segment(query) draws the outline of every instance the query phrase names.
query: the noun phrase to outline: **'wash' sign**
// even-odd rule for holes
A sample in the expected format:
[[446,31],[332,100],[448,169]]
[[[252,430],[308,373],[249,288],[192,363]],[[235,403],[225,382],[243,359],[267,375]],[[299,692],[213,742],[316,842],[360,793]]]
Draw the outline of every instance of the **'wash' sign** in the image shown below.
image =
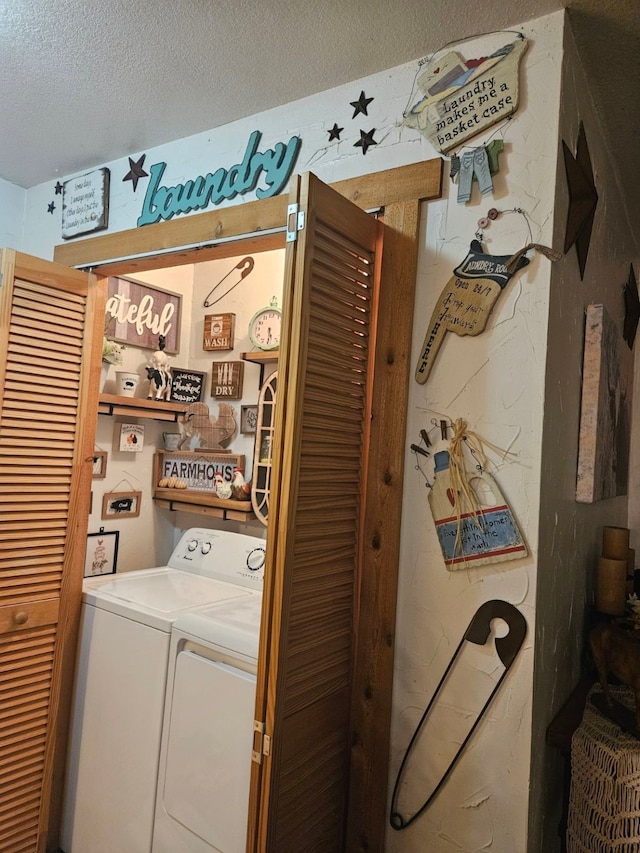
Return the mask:
[[[137,221],[138,226],[156,223],[161,220],[170,220],[173,216],[200,210],[255,190],[258,199],[274,196],[281,192],[292,172],[301,146],[301,139],[295,135],[286,143],[278,142],[273,149],[259,150],[259,145],[262,134],[254,130],[249,139],[242,161],[228,168],[219,168],[215,171],[172,186],[162,185],[162,179],[167,165],[164,161],[150,166],[149,182],[143,204],[142,212]],[[261,180],[263,186],[257,186]]]

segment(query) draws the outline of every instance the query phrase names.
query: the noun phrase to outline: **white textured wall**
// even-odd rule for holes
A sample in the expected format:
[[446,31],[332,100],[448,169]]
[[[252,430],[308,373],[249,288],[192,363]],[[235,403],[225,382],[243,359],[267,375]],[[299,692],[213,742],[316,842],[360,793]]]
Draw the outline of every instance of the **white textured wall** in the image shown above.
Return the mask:
[[22,245],[24,214],[27,192],[22,188],[0,178],[0,246],[20,250]]
[[[476,338],[447,335],[425,387],[411,381],[407,447],[393,713],[392,781],[412,732],[477,608],[488,599],[504,599],[517,607],[526,618],[529,631],[520,655],[451,776],[426,813],[412,826],[399,833],[387,830],[388,853],[454,853],[484,850],[506,853],[526,850],[536,585],[538,572],[538,520],[550,262],[537,254],[529,266],[515,276],[498,300],[484,332]],[[456,204],[456,189],[447,179],[444,200],[425,206],[426,231],[419,265],[413,339],[414,365],[434,306],[454,267],[463,259],[480,219],[492,205],[501,210],[521,207],[531,219],[534,241],[551,246],[563,16],[554,14],[524,29],[531,42],[524,60],[526,84],[522,108],[505,129],[505,149],[494,184],[495,194],[482,199],[477,191],[468,207]],[[444,566],[427,501],[428,490],[408,445],[419,441],[419,429],[431,430],[433,420],[465,418],[471,430],[514,455],[503,460],[492,454],[492,472],[521,526],[531,554],[526,559],[449,573]],[[421,768],[415,767],[405,796],[422,801],[453,753],[448,747],[453,732],[465,731],[479,708],[478,696],[488,683],[477,674],[491,665],[467,642],[450,678],[451,691],[438,703],[443,710],[421,750]],[[485,231],[487,251],[509,255],[529,241],[526,223],[519,214],[503,214]],[[465,55],[482,55],[487,41],[465,47]],[[433,468],[423,459],[421,465],[428,475]],[[494,678],[502,671],[494,656]],[[438,431],[430,436],[437,447]]]
[[[590,94],[589,81],[584,75],[570,29],[566,28],[562,82],[562,106],[558,146],[559,156],[555,206],[554,236],[556,245],[563,246],[569,198],[562,149],[562,139],[575,156],[580,123],[584,126],[599,198],[583,281],[580,276],[575,246],[553,267],[549,311],[547,366],[542,463],[536,645],[535,655],[533,748],[530,851],[553,850],[560,803],[560,756],[553,750],[543,749],[546,727],[579,680],[584,644],[584,630],[593,598],[597,557],[601,554],[602,526],[632,524],[632,544],[637,547],[639,470],[637,452],[633,451],[629,495],[590,504],[575,503],[585,312],[590,303],[603,303],[620,333],[620,347],[627,347],[622,338],[624,311],[623,290],[632,260],[638,274],[637,240],[628,223],[617,188],[617,177],[609,153],[604,146]],[[629,502],[635,507],[635,519],[628,514]],[[636,412],[632,422],[639,423]]]
[[[415,724],[477,607],[491,598],[502,598],[518,606],[529,622],[526,644],[498,697],[454,773],[429,812],[405,833],[388,832],[388,853],[447,853],[485,849],[500,853],[521,853],[526,847],[531,731],[535,605],[538,558],[540,479],[550,262],[538,256],[501,294],[485,333],[474,339],[448,335],[427,386],[419,386],[411,379],[401,556],[391,768],[392,777]],[[235,163],[253,129],[260,129],[268,146],[298,133],[303,140],[297,171],[311,170],[328,182],[428,159],[438,155],[417,132],[400,126],[401,115],[407,104],[418,64],[413,62],[366,79],[148,152],[145,166],[166,159],[165,183],[174,183]],[[489,207],[526,209],[535,241],[551,243],[554,202],[563,17],[560,13],[528,24],[522,30],[531,41],[523,63],[521,107],[504,129],[505,147],[492,195],[459,206],[447,177],[442,200],[424,205],[413,341],[415,363],[430,313],[452,270],[463,259],[477,226]],[[418,439],[418,430],[440,417],[466,419],[471,429],[514,454],[505,461],[495,458],[493,471],[524,531],[531,555],[517,562],[451,573],[445,571],[427,502],[427,491],[408,446]],[[27,192],[25,250],[50,258],[55,244],[61,242],[59,212],[46,213],[54,192],[52,181]],[[139,520],[123,520],[122,558],[134,567],[143,554],[166,557],[173,534],[160,510]],[[110,232],[135,227],[145,190],[144,180],[134,195],[130,182],[122,182],[129,163],[121,160],[107,164],[111,169]],[[508,255],[530,240],[521,216],[508,213],[486,231],[488,251]],[[201,296],[209,281],[209,272],[194,273],[192,367],[202,363],[203,354],[197,352]],[[478,696],[458,690],[441,724],[443,739],[451,737],[454,724],[467,717],[466,705]],[[483,55],[511,39],[504,35],[462,45],[461,53],[468,57]],[[363,89],[373,99],[368,116],[353,120],[351,103]],[[365,156],[354,145],[361,129],[376,129],[377,144]],[[125,467],[149,491],[148,462]],[[237,307],[240,312],[259,309],[270,287],[265,284],[260,294]],[[328,130],[335,122],[345,128],[341,142],[328,143]],[[467,673],[494,670],[487,659],[468,664]],[[437,771],[438,754],[433,750],[424,758],[425,772]],[[102,419],[98,443],[110,441],[109,419]],[[472,142],[481,145],[497,127]],[[484,687],[488,675],[477,677]]]

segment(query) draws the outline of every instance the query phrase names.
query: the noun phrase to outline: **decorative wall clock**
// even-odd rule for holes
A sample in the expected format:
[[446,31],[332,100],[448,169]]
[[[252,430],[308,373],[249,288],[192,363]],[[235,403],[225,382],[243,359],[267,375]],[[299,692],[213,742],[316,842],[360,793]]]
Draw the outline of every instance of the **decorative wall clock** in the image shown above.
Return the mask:
[[252,318],[249,324],[249,337],[254,347],[266,351],[278,348],[280,343],[281,325],[281,311],[278,307],[277,298],[274,296],[271,300],[270,305],[258,311]]

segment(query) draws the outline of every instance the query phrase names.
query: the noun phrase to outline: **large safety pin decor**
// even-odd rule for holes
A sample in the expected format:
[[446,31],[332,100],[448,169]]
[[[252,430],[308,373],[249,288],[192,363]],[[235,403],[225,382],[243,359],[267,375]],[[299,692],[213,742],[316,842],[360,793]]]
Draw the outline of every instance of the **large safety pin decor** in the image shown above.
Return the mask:
[[[471,621],[422,716],[405,752],[395,783],[391,802],[390,823],[392,828],[399,831],[407,828],[424,813],[441,789],[454,767],[507,674],[523,643],[526,633],[526,622],[524,617],[516,607],[504,600],[491,600],[482,605],[476,612]],[[450,763],[433,789],[424,802],[413,815],[406,817],[399,811],[398,798],[401,784],[407,768],[409,758],[428,717],[466,641],[482,646],[486,644],[491,632],[491,621],[496,618],[504,620],[510,629],[507,635],[495,638],[495,650],[503,666],[504,670]]]
[[[204,307],[212,307],[225,297],[249,275],[253,269],[255,263],[253,257],[247,256],[241,260],[215,284],[207,296],[204,301]],[[216,292],[226,280],[235,270],[240,270],[240,276],[237,281],[231,284],[225,292],[214,300],[210,301]]]

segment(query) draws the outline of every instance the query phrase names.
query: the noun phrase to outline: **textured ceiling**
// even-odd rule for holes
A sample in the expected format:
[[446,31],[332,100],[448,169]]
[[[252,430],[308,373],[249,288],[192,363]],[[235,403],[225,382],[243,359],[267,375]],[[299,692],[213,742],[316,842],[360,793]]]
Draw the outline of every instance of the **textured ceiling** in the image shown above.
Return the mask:
[[[143,3],[138,0],[0,0],[0,177],[26,188],[176,139],[411,61],[465,36],[513,26],[569,5],[576,39],[592,75],[595,96],[602,106],[602,124],[621,156],[637,158],[637,141],[640,136],[640,16],[638,0],[401,0],[317,0],[316,4],[303,0],[159,0]],[[640,177],[625,189],[640,199]]]

